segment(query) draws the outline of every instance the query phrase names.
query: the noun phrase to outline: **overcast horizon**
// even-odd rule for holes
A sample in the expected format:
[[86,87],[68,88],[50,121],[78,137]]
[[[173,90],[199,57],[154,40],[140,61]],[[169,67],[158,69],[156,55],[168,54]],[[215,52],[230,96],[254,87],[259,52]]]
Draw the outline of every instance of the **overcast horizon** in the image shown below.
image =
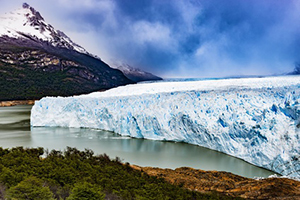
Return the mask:
[[[287,73],[292,71],[296,62],[300,62],[299,52],[300,48],[300,1],[292,0],[283,1],[277,0],[267,0],[263,1],[253,0],[246,1],[230,0],[192,0],[186,1],[182,0],[172,1],[150,0],[54,0],[50,1],[42,0],[29,0],[26,2],[41,13],[47,23],[64,32],[75,42],[93,54],[97,55],[105,62],[119,61],[163,77],[190,77],[194,78],[209,77],[217,77],[245,75],[270,75]],[[0,15],[22,7],[24,0],[1,0]]]

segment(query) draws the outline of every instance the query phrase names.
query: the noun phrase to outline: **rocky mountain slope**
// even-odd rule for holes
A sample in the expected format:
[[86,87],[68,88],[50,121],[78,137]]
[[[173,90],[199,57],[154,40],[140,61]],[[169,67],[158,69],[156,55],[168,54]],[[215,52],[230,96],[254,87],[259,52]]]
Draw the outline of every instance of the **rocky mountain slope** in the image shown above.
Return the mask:
[[22,8],[6,14],[0,18],[0,83],[1,87],[0,96],[0,100],[38,99],[44,96],[66,96],[86,93],[103,90],[122,85],[133,83],[135,82],[130,80],[120,71],[111,68],[97,57],[90,54],[83,48],[75,43],[67,36],[62,32],[55,29],[50,24],[46,23],[41,14],[24,2]]
[[114,63],[110,63],[110,65],[111,67],[119,70],[123,72],[125,76],[131,80],[135,81],[136,82],[149,81],[162,80],[162,78],[154,75],[148,72],[143,71],[137,68],[135,68],[125,63],[119,62],[112,62]]

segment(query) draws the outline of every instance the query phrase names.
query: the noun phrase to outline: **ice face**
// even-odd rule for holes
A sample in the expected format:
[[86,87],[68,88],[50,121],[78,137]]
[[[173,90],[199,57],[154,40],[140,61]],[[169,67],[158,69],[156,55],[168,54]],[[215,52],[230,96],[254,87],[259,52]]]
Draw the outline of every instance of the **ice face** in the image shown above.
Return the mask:
[[256,78],[182,82],[172,82],[129,85],[109,90],[105,92],[99,92],[75,97],[61,98],[48,97],[36,102],[32,109],[31,120],[31,126],[85,127],[102,129],[133,137],[157,140],[181,141],[214,149],[245,160],[255,165],[260,166],[291,177],[300,177],[300,106],[299,102],[300,92],[300,76]]

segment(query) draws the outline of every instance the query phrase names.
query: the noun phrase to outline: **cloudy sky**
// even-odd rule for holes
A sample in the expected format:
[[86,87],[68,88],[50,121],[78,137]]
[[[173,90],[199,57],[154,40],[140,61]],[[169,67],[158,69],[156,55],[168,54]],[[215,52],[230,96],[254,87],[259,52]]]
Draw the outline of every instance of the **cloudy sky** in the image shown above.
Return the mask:
[[[278,74],[292,71],[296,62],[300,62],[300,1],[296,0],[192,0],[47,0],[29,0],[26,2],[39,11],[48,23],[52,24],[55,28],[63,31],[77,43],[92,53],[97,55],[107,62],[120,61],[164,77],[217,77],[239,75],[259,75]],[[0,0],[0,14],[21,7],[24,0]]]

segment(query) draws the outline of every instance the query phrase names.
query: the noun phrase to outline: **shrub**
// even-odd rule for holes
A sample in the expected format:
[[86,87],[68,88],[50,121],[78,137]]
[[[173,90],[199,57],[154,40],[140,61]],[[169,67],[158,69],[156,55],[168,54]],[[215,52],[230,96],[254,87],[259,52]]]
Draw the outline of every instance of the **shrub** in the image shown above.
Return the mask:
[[24,199],[37,200],[54,200],[53,195],[49,188],[43,185],[43,181],[35,177],[30,177],[22,181],[17,185],[13,187],[10,188],[7,193],[7,198],[10,200]]
[[86,182],[82,182],[84,183],[77,183],[75,184],[73,190],[72,188],[71,195],[66,199],[69,200],[100,200],[104,199],[105,195],[102,191],[102,190],[99,186]]

